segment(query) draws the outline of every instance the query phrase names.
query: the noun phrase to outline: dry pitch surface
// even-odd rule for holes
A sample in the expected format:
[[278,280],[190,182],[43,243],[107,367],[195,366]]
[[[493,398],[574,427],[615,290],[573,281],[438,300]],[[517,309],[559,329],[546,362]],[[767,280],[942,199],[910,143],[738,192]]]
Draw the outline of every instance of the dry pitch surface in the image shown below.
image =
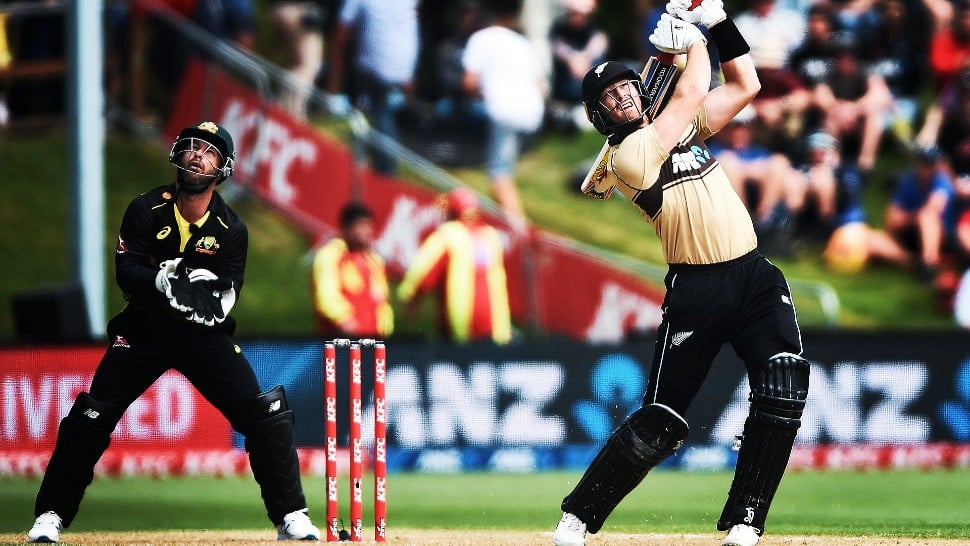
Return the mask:
[[[235,546],[248,546],[277,544],[271,531],[176,531],[154,532],[65,532],[61,537],[64,544],[126,546],[145,546],[204,545],[225,544]],[[497,546],[550,546],[552,532],[518,532],[487,530],[391,530],[386,544],[399,546],[454,545]],[[758,546],[969,546],[969,539],[915,539],[905,538],[768,536],[762,539]],[[588,538],[587,546],[617,546],[621,545],[660,546],[719,546],[723,534],[624,534],[604,532]],[[0,544],[22,544],[26,542],[26,532],[18,534],[0,533]],[[374,543],[368,535],[364,543]]]

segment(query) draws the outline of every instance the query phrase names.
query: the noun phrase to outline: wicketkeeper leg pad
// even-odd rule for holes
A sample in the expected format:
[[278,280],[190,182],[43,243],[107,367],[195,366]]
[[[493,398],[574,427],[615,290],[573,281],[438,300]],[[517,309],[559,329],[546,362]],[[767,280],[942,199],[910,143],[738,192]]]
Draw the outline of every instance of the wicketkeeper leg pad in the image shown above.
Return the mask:
[[639,409],[628,417],[613,433],[596,456],[575,488],[563,501],[561,507],[564,512],[572,513],[585,523],[590,534],[598,532],[605,520],[623,498],[639,484],[651,469],[671,455],[681,446],[688,433],[688,424],[681,416],[666,406],[655,404],[650,404]]
[[97,401],[83,391],[78,396],[68,414],[60,422],[55,448],[47,467],[35,503],[35,517],[51,509],[61,517],[63,527],[68,527],[77,513],[86,488],[93,480],[95,465],[109,445],[111,434],[123,414],[123,409]]
[[784,353],[770,359],[767,367],[757,380],[750,395],[751,407],[744,426],[743,438],[729,495],[717,525],[718,530],[727,530],[737,524],[745,524],[754,527],[761,535],[772,500],[786,469],[807,397],[810,365],[806,360],[794,354]]
[[278,386],[255,397],[251,406],[255,420],[244,430],[239,431],[245,435],[245,445],[254,477],[259,485],[268,516],[274,525],[279,525],[287,513],[307,508],[302,488],[298,455],[296,450],[293,431],[295,416],[287,405],[283,388]]

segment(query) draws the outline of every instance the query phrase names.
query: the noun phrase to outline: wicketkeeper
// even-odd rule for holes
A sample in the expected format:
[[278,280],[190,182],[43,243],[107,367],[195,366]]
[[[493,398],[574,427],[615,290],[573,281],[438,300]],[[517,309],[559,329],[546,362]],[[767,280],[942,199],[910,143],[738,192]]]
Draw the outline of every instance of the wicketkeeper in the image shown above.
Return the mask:
[[232,175],[235,158],[233,140],[225,128],[208,121],[181,130],[171,149],[168,160],[177,168],[175,183],[150,190],[131,200],[122,220],[115,256],[117,282],[129,304],[106,324],[109,345],[96,370],[88,391],[79,394],[67,416],[61,420],[54,449],[36,499],[34,524],[28,535],[29,542],[58,542],[60,531],[72,523],[86,488],[92,482],[95,465],[109,445],[110,436],[128,406],[170,368],[182,373],[245,437],[245,447],[269,517],[276,526],[279,540],[318,540],[320,534],[307,515],[293,433],[294,417],[280,385],[263,393],[251,366],[234,341],[235,320],[229,315],[243,285],[249,235],[244,223],[214,189]]

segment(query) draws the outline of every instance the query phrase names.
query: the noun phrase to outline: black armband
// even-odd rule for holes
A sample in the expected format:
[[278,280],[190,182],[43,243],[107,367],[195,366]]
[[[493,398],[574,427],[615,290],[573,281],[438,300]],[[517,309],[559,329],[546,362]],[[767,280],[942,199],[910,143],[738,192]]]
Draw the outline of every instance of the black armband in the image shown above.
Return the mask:
[[750,47],[732,20],[728,18],[708,29],[708,32],[718,52],[720,62],[727,62],[750,52]]

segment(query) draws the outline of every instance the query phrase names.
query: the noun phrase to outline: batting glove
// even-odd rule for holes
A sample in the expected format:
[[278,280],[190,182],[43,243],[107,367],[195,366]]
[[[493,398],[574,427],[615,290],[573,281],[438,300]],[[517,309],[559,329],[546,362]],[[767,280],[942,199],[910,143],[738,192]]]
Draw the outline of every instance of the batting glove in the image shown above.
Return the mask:
[[673,17],[665,12],[661,17],[648,40],[661,51],[673,54],[685,53],[695,43],[699,41],[706,43],[706,39],[703,34],[695,25]]
[[691,10],[692,0],[669,0],[666,6],[666,11],[677,18],[696,25],[701,25],[709,29],[715,25],[725,20],[727,16],[723,6],[723,0],[704,0]]

